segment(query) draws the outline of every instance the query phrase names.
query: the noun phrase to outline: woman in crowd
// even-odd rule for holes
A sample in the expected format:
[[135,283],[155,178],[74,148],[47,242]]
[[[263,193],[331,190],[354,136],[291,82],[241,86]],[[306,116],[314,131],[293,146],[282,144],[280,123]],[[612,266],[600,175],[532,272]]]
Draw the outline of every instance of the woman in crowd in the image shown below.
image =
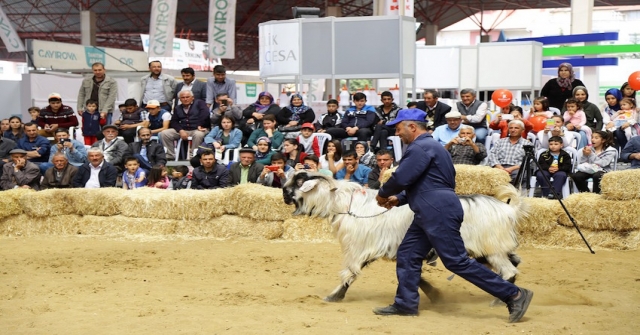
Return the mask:
[[363,141],[358,141],[355,146],[355,151],[359,160],[359,164],[365,165],[370,168],[376,167],[376,159],[375,154],[370,151],[367,143]]
[[[219,153],[219,157],[224,155],[226,150],[232,150],[240,147],[242,138],[242,133],[239,129],[235,128],[235,120],[232,116],[224,115],[221,120],[219,126],[215,126],[204,138],[204,144],[202,145],[202,149],[208,149]],[[189,161],[194,168],[200,166],[200,154],[197,154]]]
[[265,136],[257,139],[256,148],[256,154],[255,161],[266,166],[271,164],[271,158],[274,153],[271,146],[272,144],[271,140]]
[[17,143],[18,140],[25,136],[23,126],[23,124],[20,117],[16,116],[13,116],[9,118],[9,123],[10,129],[4,132],[3,137],[12,140]]
[[247,107],[243,112],[243,120],[239,127],[247,138],[250,136],[252,131],[262,126],[262,120],[264,116],[269,114],[276,115],[280,112],[280,108],[274,103],[274,99],[272,95],[266,91],[259,93],[257,101]]
[[602,106],[601,113],[603,118],[604,130],[609,130],[614,127],[613,124],[610,123],[614,114],[620,110],[620,102],[622,99],[622,92],[615,88],[613,88],[606,91],[605,95],[605,99],[606,103]]
[[342,159],[342,148],[340,140],[332,140],[327,142],[326,147],[326,154],[320,157],[319,160],[320,168],[330,170],[335,176],[335,173],[344,167]]
[[549,101],[549,106],[562,110],[565,100],[573,96],[573,89],[578,86],[585,86],[580,80],[575,78],[575,74],[570,63],[561,63],[558,68],[558,77],[550,80],[544,85],[539,95],[546,97]]
[[295,167],[297,163],[302,163],[304,159],[307,155],[298,141],[294,138],[284,139],[283,150],[283,154],[286,160],[286,164],[293,168]]
[[593,184],[593,192],[600,194],[600,182],[604,174],[612,170],[614,161],[617,154],[616,150],[613,146],[613,142],[611,134],[605,131],[595,131],[592,136],[592,147],[587,146],[582,149],[582,153],[576,173],[571,174],[571,177],[580,192],[589,192],[587,179],[592,178]]
[[573,96],[581,105],[581,107],[585,114],[586,118],[586,124],[592,131],[592,133],[603,128],[603,120],[602,115],[599,108],[594,104],[588,101],[588,90],[583,86],[576,86],[573,90]]
[[290,104],[286,107],[285,107],[276,115],[277,123],[281,132],[286,132],[299,131],[302,124],[307,123],[313,123],[315,119],[315,113],[312,108],[305,105],[301,95],[296,93],[291,95],[290,100]]

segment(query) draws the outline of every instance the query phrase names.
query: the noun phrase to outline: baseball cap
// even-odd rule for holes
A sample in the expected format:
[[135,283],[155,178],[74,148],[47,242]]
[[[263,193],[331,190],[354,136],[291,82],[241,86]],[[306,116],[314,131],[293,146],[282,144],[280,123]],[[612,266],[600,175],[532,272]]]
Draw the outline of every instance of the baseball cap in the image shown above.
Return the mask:
[[151,100],[147,102],[146,107],[151,107],[153,108],[158,107],[160,106],[160,102],[156,100]]
[[425,122],[426,114],[425,112],[419,109],[415,108],[411,108],[409,109],[403,109],[399,111],[395,119],[391,121],[386,123],[387,126],[392,126],[404,121],[408,121]]
[[54,93],[56,92],[49,94],[48,99],[49,100],[53,99],[57,99],[61,100],[61,95],[58,93]]
[[301,127],[301,129],[307,128],[311,129],[315,131],[315,128],[313,124],[308,122],[307,123],[303,123]]

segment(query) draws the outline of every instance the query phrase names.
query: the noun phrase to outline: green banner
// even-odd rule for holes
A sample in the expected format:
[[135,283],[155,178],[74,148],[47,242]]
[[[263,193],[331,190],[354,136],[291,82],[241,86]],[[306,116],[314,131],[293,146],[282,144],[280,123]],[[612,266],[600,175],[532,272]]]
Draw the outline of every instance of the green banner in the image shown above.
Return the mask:
[[257,95],[257,84],[255,83],[247,83],[245,84],[246,96],[249,97],[256,97]]

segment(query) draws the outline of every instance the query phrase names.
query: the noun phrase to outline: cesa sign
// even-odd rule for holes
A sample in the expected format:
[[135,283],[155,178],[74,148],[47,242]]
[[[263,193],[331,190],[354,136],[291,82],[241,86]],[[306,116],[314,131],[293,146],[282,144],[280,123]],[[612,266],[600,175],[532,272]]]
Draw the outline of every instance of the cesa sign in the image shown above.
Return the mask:
[[260,77],[284,75],[294,75],[298,74],[300,65],[299,22],[289,22],[285,23],[270,22],[259,25]]
[[33,66],[40,68],[48,68],[56,70],[74,70],[91,69],[91,65],[97,62],[104,64],[106,70],[127,71],[144,71],[148,70],[148,60],[146,52],[108,48],[100,48],[73,44],[45,41],[33,40],[31,44]]

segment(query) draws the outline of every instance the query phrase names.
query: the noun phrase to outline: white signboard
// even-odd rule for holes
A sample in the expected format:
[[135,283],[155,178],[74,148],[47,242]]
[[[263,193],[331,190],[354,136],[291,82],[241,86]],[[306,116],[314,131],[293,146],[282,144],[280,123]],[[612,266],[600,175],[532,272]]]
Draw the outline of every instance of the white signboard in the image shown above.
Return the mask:
[[275,24],[271,22],[266,24],[260,24],[259,29],[259,60],[260,76],[263,77],[283,75],[295,75],[299,73],[300,61],[299,22],[279,23]]
[[[157,60],[161,61],[163,68],[168,69],[180,70],[187,67],[191,67],[196,71],[212,71],[214,66],[222,64],[219,58],[211,58],[208,49],[208,45],[207,43],[184,39],[173,38],[173,52],[171,57],[152,57],[146,58],[148,61]],[[140,34],[144,51],[148,51],[150,42],[149,35]]]
[[0,37],[4,43],[6,47],[8,52],[19,52],[25,50],[22,41],[16,32],[13,26],[6,15],[1,6],[0,8]]
[[151,9],[150,26],[151,46],[149,49],[149,57],[167,56],[171,56],[172,50],[173,40],[175,33],[175,27],[178,2],[177,0],[153,0]]
[[382,15],[400,15],[412,17],[414,16],[414,0],[380,0],[384,3],[384,7],[382,11]]
[[235,22],[236,0],[210,0],[209,7],[209,21],[208,32],[209,54],[218,58],[235,59]]
[[145,52],[111,48],[104,48],[56,42],[33,40],[31,43],[33,65],[37,68],[47,68],[55,70],[76,70],[91,69],[91,65],[96,62],[100,62],[104,64],[106,69],[112,71],[148,71],[148,57]]

